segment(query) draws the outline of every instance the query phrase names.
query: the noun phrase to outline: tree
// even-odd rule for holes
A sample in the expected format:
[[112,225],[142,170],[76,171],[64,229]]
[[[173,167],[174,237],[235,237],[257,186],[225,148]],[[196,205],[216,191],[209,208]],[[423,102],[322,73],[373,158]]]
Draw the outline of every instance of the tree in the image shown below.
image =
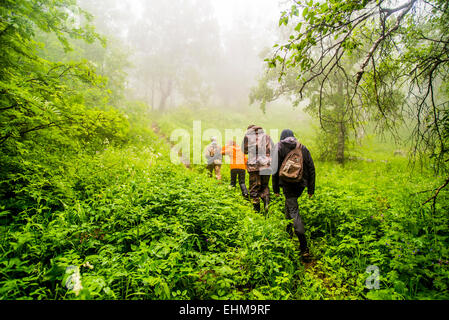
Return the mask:
[[[147,101],[153,105],[157,103],[159,110],[165,110],[169,98],[173,98],[177,94],[187,101],[205,100],[201,96],[207,89],[207,80],[208,66],[215,59],[219,45],[218,27],[212,16],[212,8],[207,2],[191,0],[185,1],[177,0],[173,1],[142,1],[142,16],[130,30],[128,35],[129,43],[135,50],[135,56],[138,67],[133,78],[134,85],[140,89]],[[191,87],[195,86],[198,90]]]
[[[352,84],[350,98],[351,111],[358,111],[358,106],[373,105],[370,111],[371,118],[387,129],[394,129],[401,120],[415,119],[415,128],[413,133],[415,154],[427,152],[435,161],[436,169],[448,174],[449,140],[448,122],[449,116],[448,98],[449,88],[449,2],[442,0],[410,0],[398,4],[394,1],[380,0],[346,1],[341,0],[309,1],[294,1],[291,7],[283,13],[280,19],[280,25],[294,24],[294,31],[287,42],[276,47],[274,55],[267,61],[271,67],[281,64],[280,78],[285,76],[287,68],[298,67],[300,72],[298,78],[301,84],[297,92],[301,97],[308,86],[318,79],[321,89],[332,80],[331,75],[336,74],[343,76],[346,82]],[[353,70],[349,70],[342,65],[343,57],[359,57]],[[324,103],[321,97],[318,103]],[[401,93],[406,96],[401,100]]]
[[[0,55],[0,168],[0,198],[5,199],[23,192],[23,186],[32,185],[37,181],[47,188],[53,175],[65,165],[59,159],[80,152],[94,152],[104,145],[104,141],[120,143],[126,140],[127,122],[123,115],[107,106],[108,95],[105,88],[105,78],[96,74],[93,62],[81,57],[76,60],[60,60],[45,52],[45,44],[68,55],[73,49],[72,41],[80,40],[90,43],[97,41],[104,43],[104,39],[96,33],[90,22],[92,17],[86,12],[76,6],[76,0],[24,0],[19,2],[15,1],[0,1],[0,45],[2,49]],[[47,43],[39,41],[39,36],[46,32],[49,36]],[[72,16],[84,21],[80,25],[70,22]],[[57,39],[56,44],[51,42],[51,35]],[[47,175],[41,180],[34,177]]]
[[[330,81],[323,84],[316,78],[303,91],[303,95],[298,94],[302,84],[298,77],[301,72],[299,66],[283,69],[283,65],[279,64],[274,68],[267,68],[264,74],[259,80],[258,85],[250,90],[250,103],[259,102],[261,109],[265,111],[266,103],[286,96],[292,102],[294,107],[302,106],[312,117],[316,117],[320,123],[321,129],[316,138],[320,160],[335,160],[340,163],[344,163],[349,143],[353,140],[360,140],[360,132],[366,119],[364,108],[357,108],[356,113],[351,107],[349,94],[353,87],[340,73],[329,74]],[[354,59],[346,58],[342,64],[348,71],[354,65]],[[269,56],[269,52],[262,52],[261,57]],[[285,30],[281,30],[280,37],[285,37]],[[283,71],[283,77],[279,76]]]
[[352,134],[355,139],[359,129],[361,116],[356,119],[350,109],[347,93],[348,89],[345,85],[344,79],[337,74],[331,75],[332,81],[330,81],[323,86],[315,79],[307,89],[305,95],[307,99],[302,99],[297,93],[301,84],[297,79],[298,70],[295,68],[287,70],[284,76],[278,82],[278,77],[281,67],[276,68],[266,70],[265,74],[259,81],[258,86],[252,88],[250,95],[250,100],[251,104],[258,101],[262,110],[266,109],[266,103],[276,100],[282,96],[285,96],[292,101],[294,107],[303,106],[305,111],[314,116],[320,121],[321,129],[317,137],[317,144],[319,147],[319,158],[323,160],[335,160],[340,163],[344,163],[346,156],[346,150]]
[[[87,25],[85,29],[77,28],[70,28],[66,22],[75,2],[70,0],[48,1],[39,1],[29,0],[18,3],[14,1],[1,2],[0,13],[2,17],[0,24],[0,41],[2,49],[0,60],[1,69],[0,76],[0,146],[12,139],[19,139],[32,132],[56,126],[70,119],[71,113],[67,97],[67,81],[81,81],[96,85],[101,81],[92,70],[88,62],[70,62],[66,63],[54,62],[44,59],[37,54],[38,45],[34,39],[36,28],[53,33],[61,43],[66,51],[72,50],[68,38],[83,39],[90,42],[101,38]],[[88,21],[90,17],[87,12],[80,11]]]

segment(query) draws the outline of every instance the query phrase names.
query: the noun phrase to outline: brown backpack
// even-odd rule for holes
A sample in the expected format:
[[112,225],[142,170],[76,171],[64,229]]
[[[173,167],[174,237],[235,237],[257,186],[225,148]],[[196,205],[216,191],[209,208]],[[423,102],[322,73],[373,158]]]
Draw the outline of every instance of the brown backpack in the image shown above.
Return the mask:
[[303,159],[302,148],[301,150],[302,145],[298,141],[296,148],[290,151],[285,158],[281,165],[279,172],[279,177],[283,180],[287,182],[300,182],[303,177]]
[[248,152],[248,156],[247,167],[249,172],[259,171],[270,168],[271,163],[271,159],[270,155],[271,151],[271,139],[269,135],[265,134],[263,130],[252,130],[246,134],[246,144]]

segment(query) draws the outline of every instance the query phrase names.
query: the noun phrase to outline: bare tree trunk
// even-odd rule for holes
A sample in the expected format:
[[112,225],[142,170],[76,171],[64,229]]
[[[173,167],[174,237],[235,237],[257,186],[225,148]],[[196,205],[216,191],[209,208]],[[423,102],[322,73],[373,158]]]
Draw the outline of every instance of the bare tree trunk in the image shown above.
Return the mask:
[[362,127],[358,127],[360,128],[357,128],[355,133],[356,135],[356,140],[359,145],[362,145],[362,142],[365,136],[365,129]]
[[346,133],[345,112],[346,114],[345,105],[345,101],[343,87],[343,83],[340,81],[338,81],[337,88],[338,92],[337,93],[339,97],[339,102],[337,107],[339,120],[337,123],[337,150],[336,159],[338,163],[343,164],[345,159],[345,153]]
[[339,123],[338,130],[337,150],[336,159],[338,163],[343,164],[345,159],[345,150],[346,132],[346,128],[344,123],[343,121]]
[[151,86],[151,110],[153,110],[154,106],[154,90],[155,92],[154,88],[155,86],[154,84],[155,82],[153,78],[151,82],[152,83]]
[[164,111],[165,109],[166,104],[167,96],[163,95],[161,95],[161,97],[159,105],[159,109],[160,111]]
[[170,95],[172,91],[172,80],[170,79],[167,80],[165,85],[164,87],[164,82],[162,79],[159,81],[161,94],[159,108],[160,111],[164,111],[165,109],[167,100]]

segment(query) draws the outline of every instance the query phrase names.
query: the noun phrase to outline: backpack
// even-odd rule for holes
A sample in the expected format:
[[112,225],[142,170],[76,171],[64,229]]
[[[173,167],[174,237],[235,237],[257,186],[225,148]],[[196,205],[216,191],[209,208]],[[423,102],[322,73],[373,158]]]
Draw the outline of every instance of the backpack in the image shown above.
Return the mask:
[[270,167],[271,163],[270,152],[270,137],[262,131],[263,132],[252,132],[247,135],[248,157],[247,166],[250,171],[259,171],[266,168]]
[[[208,163],[210,160],[214,160],[211,162],[214,164],[221,164],[221,156],[218,148],[216,144],[215,144],[208,146],[207,152],[209,156],[208,159]],[[206,156],[207,158],[207,153]]]
[[299,182],[302,180],[304,171],[303,164],[303,156],[301,147],[303,146],[298,142],[296,147],[288,153],[281,165],[279,172],[279,177],[283,180],[287,182]]

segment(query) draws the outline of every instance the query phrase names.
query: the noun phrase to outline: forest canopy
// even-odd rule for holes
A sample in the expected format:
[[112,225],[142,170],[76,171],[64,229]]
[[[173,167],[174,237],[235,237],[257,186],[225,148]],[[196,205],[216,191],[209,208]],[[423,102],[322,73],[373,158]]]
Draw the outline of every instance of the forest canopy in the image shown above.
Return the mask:
[[273,68],[261,82],[258,91],[252,92],[253,99],[264,103],[275,99],[281,95],[290,95],[298,103],[306,98],[312,99],[308,110],[316,115],[325,131],[335,131],[334,136],[346,136],[351,129],[354,134],[368,122],[375,123],[380,130],[389,129],[393,133],[404,123],[413,127],[414,154],[424,152],[435,160],[436,168],[447,174],[448,148],[448,81],[449,62],[448,39],[449,3],[443,0],[425,1],[416,0],[404,1],[294,1],[289,9],[284,11],[278,25],[289,27],[288,35],[275,46],[272,56],[267,59],[269,67]]

